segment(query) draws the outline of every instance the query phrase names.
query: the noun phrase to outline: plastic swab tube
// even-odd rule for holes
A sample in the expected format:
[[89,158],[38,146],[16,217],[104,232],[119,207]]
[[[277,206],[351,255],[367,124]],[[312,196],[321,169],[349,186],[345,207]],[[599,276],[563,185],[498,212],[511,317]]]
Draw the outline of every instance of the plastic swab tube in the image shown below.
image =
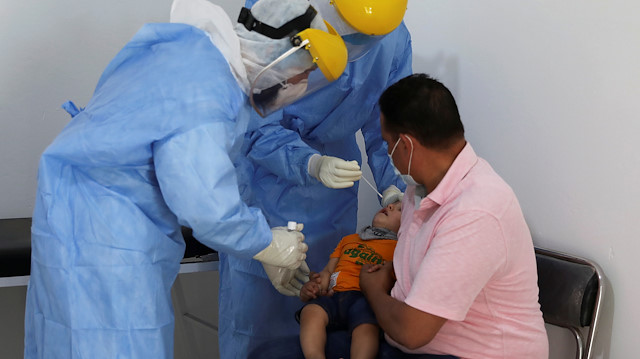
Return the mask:
[[380,198],[383,198],[382,194],[380,194],[374,186],[363,176],[360,178],[366,182],[375,192]]

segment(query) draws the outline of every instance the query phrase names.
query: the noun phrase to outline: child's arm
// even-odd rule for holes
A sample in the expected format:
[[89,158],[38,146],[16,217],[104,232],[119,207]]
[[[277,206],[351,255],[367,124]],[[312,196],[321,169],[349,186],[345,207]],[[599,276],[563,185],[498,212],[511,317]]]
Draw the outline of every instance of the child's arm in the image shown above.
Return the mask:
[[324,269],[320,273],[320,295],[329,295],[329,288],[330,278],[336,267],[338,263],[339,259],[338,257],[330,258],[330,259]]
[[300,299],[304,302],[317,298],[319,294],[320,288],[320,274],[312,272],[310,275],[310,280],[304,284],[300,292]]

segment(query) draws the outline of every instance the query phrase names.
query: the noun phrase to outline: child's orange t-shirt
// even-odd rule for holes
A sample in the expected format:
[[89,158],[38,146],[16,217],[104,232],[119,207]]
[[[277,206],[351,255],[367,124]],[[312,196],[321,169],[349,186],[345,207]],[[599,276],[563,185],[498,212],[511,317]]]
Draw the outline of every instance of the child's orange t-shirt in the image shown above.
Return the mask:
[[378,239],[362,240],[358,234],[352,234],[342,238],[342,239],[330,257],[339,259],[338,263],[331,277],[330,289],[333,285],[333,291],[339,292],[353,290],[360,290],[359,283],[359,276],[361,268],[363,264],[381,264],[385,261],[392,261],[394,250],[397,243],[397,239]]

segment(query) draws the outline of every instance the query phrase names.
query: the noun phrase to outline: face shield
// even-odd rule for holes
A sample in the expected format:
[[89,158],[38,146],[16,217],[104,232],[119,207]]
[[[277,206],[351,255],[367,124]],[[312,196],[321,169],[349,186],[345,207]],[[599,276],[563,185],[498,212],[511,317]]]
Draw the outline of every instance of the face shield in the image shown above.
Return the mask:
[[309,0],[327,22],[331,24],[340,35],[346,44],[349,56],[347,61],[352,62],[362,57],[382,39],[387,34],[394,30],[402,21],[407,5],[407,0]]
[[278,47],[283,45],[290,48],[259,71],[251,81],[251,85],[248,95],[252,106],[260,116],[264,117],[277,110],[325,86],[339,77],[346,67],[347,59],[347,48],[338,33],[328,23],[321,21],[328,31],[310,26],[317,14],[316,10],[309,5],[305,13],[277,28],[272,27],[255,19],[249,9],[243,8],[238,21],[249,31],[258,33],[278,41]]

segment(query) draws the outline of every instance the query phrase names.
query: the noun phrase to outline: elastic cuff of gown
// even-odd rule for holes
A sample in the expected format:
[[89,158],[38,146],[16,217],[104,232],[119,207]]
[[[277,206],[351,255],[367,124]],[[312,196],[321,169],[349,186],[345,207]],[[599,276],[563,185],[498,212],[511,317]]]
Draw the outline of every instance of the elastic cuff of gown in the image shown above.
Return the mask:
[[307,164],[307,170],[308,174],[317,179],[319,170],[320,161],[322,158],[322,156],[318,154],[314,154],[310,156],[310,157]]

